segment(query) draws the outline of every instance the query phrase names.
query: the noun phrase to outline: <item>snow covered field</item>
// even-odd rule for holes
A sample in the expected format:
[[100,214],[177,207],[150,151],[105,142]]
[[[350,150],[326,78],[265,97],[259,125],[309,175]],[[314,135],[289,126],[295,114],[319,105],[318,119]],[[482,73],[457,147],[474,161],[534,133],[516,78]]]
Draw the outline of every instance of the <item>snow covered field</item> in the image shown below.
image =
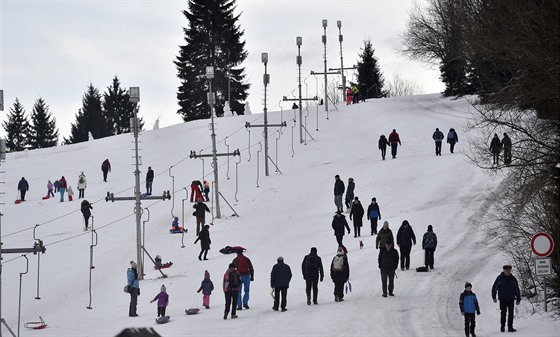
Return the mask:
[[[33,227],[47,248],[40,260],[39,301],[37,297],[37,256],[29,254],[29,273],[23,276],[21,315],[22,324],[43,317],[49,325],[44,331],[21,328],[21,336],[114,336],[124,328],[154,326],[157,305],[148,303],[165,283],[170,297],[170,323],[154,327],[163,336],[463,336],[463,319],[457,305],[466,280],[472,283],[483,314],[477,317],[477,336],[503,336],[499,331],[499,306],[490,299],[491,285],[505,263],[512,263],[486,245],[483,230],[473,223],[493,204],[486,194],[498,188],[501,178],[492,178],[469,162],[462,152],[467,150],[466,123],[470,106],[464,99],[452,100],[433,95],[411,97],[374,100],[329,112],[329,120],[320,106],[318,130],[315,106],[310,109],[306,125],[314,139],[299,145],[298,127],[292,129],[293,110],[270,112],[269,123],[288,121],[276,145],[277,129],[271,130],[270,155],[276,161],[282,175],[271,165],[269,178],[264,175],[261,129],[245,130],[245,122],[263,124],[262,114],[217,119],[218,152],[226,152],[225,136],[230,150],[241,149],[236,195],[236,158],[230,159],[229,168],[225,157],[219,158],[220,190],[241,217],[234,217],[227,205],[221,201],[222,219],[216,219],[210,229],[212,244],[208,261],[198,261],[199,245],[194,245],[192,203],[185,202],[186,248],[181,248],[181,236],[168,234],[172,215],[182,217],[182,202],[192,179],[213,179],[209,158],[203,161],[188,158],[191,150],[210,154],[209,120],[201,120],[141,133],[142,181],[149,165],[155,172],[154,195],[174,188],[175,194],[171,201],[142,201],[146,226],[146,250],[174,263],[163,280],[146,257],[146,279],[140,283],[139,317],[128,318],[129,295],[123,292],[129,260],[136,260],[136,232],[132,201],[104,202],[107,190],[118,196],[133,196],[133,136],[122,135],[69,146],[10,154],[2,165],[3,194],[2,240],[4,248],[33,247]],[[343,241],[349,250],[350,278],[353,288],[342,303],[334,303],[333,285],[328,274],[319,286],[319,305],[307,306],[301,267],[302,258],[315,245],[327,271],[338,247],[330,225],[334,211],[333,190],[335,173],[346,183],[350,176],[356,181],[355,193],[366,208],[372,197],[376,196],[384,219],[388,221],[395,236],[402,221],[408,219],[419,240],[430,224],[438,236],[434,270],[423,274],[412,270],[424,263],[420,241],[411,251],[411,270],[397,273],[394,298],[382,298],[374,236],[369,236],[369,223],[365,220],[361,239],[366,247],[359,249],[359,240],[347,235]],[[238,312],[238,320],[222,320],[224,299],[221,278],[234,256],[219,254],[219,249],[227,245],[244,245],[256,271],[251,288],[250,309]],[[76,192],[77,177],[82,170],[89,178],[85,196],[91,203],[99,243],[94,249],[91,310],[87,309],[90,299],[88,289],[91,234],[82,230],[83,221],[78,200],[60,203],[56,197],[45,201],[47,179],[54,180],[64,175]],[[19,273],[26,271],[25,259],[16,254],[4,256],[2,276],[2,317],[17,332]],[[525,300],[516,309],[516,336],[559,336],[560,325],[551,314]],[[294,274],[288,293],[288,311],[283,313],[271,311],[270,272],[278,257],[282,255]],[[210,302],[211,310],[202,309],[198,316],[185,316],[184,309],[203,306],[194,300],[205,270],[209,271],[216,288]],[[382,160],[376,144],[380,134],[388,135],[396,127],[402,142],[396,159]],[[460,137],[454,155],[445,144],[440,158],[435,156],[432,135],[437,126],[445,133],[453,126]],[[15,206],[17,183],[23,175],[31,185],[25,202]],[[107,182],[103,183],[100,164],[107,157],[113,166]],[[261,161],[257,178],[257,155]],[[2,335],[10,335],[2,326]]]

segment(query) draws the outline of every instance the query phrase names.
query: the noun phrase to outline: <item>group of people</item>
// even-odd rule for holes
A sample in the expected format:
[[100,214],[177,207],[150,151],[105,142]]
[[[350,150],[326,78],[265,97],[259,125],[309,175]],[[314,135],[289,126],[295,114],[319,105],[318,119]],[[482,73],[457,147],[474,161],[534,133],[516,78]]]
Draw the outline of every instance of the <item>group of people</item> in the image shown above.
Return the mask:
[[394,128],[390,134],[388,140],[385,135],[382,134],[378,142],[378,147],[381,152],[382,158],[382,160],[385,160],[387,146],[389,145],[391,148],[391,154],[393,159],[395,159],[397,154],[397,149],[399,145],[402,145],[401,142],[399,134],[396,131]]
[[512,143],[511,139],[505,132],[501,141],[498,135],[499,134],[495,133],[491,141],[489,150],[493,156],[493,165],[499,165],[499,154],[503,149],[503,160],[505,165],[510,165],[512,161],[512,153],[511,155]]
[[346,93],[347,105],[359,103],[360,98],[362,102],[365,102],[367,91],[365,84],[361,84],[359,88],[358,85],[354,83],[350,83],[350,86],[347,88]]
[[[441,154],[442,142],[444,138],[444,134],[437,127],[432,136],[432,137],[435,142],[435,150],[436,156],[441,156]],[[450,144],[450,152],[453,153],[455,144],[458,142],[458,136],[454,128],[450,128],[450,129],[447,135],[447,143]]]
[[205,180],[201,184],[200,180],[194,180],[191,184],[191,195],[190,200],[192,203],[194,199],[196,201],[203,198],[203,193],[204,195],[204,199],[207,203],[210,199],[209,198],[210,186],[209,182]]

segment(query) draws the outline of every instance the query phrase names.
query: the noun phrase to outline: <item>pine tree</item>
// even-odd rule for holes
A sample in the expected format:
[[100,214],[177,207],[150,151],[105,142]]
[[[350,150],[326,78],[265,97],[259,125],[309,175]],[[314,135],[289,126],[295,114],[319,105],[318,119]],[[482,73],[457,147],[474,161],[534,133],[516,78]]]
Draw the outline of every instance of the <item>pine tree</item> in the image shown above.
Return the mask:
[[94,139],[102,138],[111,135],[111,129],[103,113],[102,109],[101,96],[97,88],[96,88],[90,83],[82,100],[82,106],[76,116],[76,123],[71,125],[71,134],[68,139],[65,139],[65,143],[69,144],[83,142],[88,140],[88,134],[90,131]]
[[59,133],[56,127],[56,120],[49,111],[49,108],[43,99],[39,97],[36,101],[34,105],[31,117],[31,123],[28,143],[32,149],[53,147],[57,145]]
[[[358,79],[360,87],[364,88],[365,86],[367,92],[366,98],[380,98],[386,96],[383,89],[384,81],[384,77],[379,67],[378,58],[374,56],[374,50],[371,40],[364,40],[364,45],[362,49],[362,53],[359,55],[360,59],[358,61]],[[360,95],[364,94],[361,88],[360,90]]]
[[188,5],[189,9],[183,12],[188,22],[188,27],[184,28],[185,40],[186,44],[181,47],[175,62],[181,84],[178,89],[177,97],[180,108],[177,113],[183,116],[184,121],[196,120],[210,117],[209,106],[206,95],[208,86],[205,76],[206,66],[214,66],[215,77],[212,81],[212,89],[216,93],[215,110],[218,116],[223,116],[223,107],[228,98],[228,74],[229,72],[231,102],[229,102],[230,109],[238,114],[243,114],[244,106],[242,102],[247,99],[249,84],[243,83],[245,77],[244,68],[239,65],[246,59],[245,42],[241,40],[244,33],[238,25],[239,15],[234,15],[235,7],[235,0],[190,0]]
[[7,121],[2,124],[7,134],[6,146],[11,151],[21,151],[25,149],[29,135],[29,122],[25,114],[25,109],[16,97],[13,107],[10,108]]
[[[114,76],[112,86],[107,87],[107,91],[103,95],[103,101],[102,106],[105,117],[111,130],[111,134],[121,134],[130,132],[130,119],[134,114],[134,110],[137,109],[137,103],[130,102],[130,97],[127,91],[120,87],[120,82],[117,76]],[[140,118],[140,126],[143,127],[143,123]]]

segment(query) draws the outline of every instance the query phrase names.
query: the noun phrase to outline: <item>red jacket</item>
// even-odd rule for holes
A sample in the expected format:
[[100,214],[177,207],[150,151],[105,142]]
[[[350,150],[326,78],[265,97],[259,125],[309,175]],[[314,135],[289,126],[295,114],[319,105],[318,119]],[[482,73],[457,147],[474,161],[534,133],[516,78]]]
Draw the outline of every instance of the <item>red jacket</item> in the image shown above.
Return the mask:
[[394,132],[392,132],[389,136],[388,140],[390,144],[391,143],[401,143],[398,133]]

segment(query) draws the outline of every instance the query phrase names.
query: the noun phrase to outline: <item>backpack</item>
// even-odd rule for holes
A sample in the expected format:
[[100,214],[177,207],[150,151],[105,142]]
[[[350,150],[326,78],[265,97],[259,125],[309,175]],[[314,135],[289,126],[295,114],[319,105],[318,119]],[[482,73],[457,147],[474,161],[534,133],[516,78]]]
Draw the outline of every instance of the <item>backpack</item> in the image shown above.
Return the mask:
[[379,215],[377,210],[376,209],[372,209],[369,215],[371,219],[377,219]]
[[317,271],[318,269],[317,263],[317,259],[315,256],[309,255],[306,260],[305,266],[305,270],[307,274],[311,274]]
[[231,290],[232,290],[239,287],[241,284],[239,273],[230,271],[228,275],[228,289]]
[[85,181],[83,176],[80,176],[79,180],[79,184],[83,184]]
[[344,270],[344,256],[338,255],[336,255],[333,260],[332,266],[333,270],[339,272]]

